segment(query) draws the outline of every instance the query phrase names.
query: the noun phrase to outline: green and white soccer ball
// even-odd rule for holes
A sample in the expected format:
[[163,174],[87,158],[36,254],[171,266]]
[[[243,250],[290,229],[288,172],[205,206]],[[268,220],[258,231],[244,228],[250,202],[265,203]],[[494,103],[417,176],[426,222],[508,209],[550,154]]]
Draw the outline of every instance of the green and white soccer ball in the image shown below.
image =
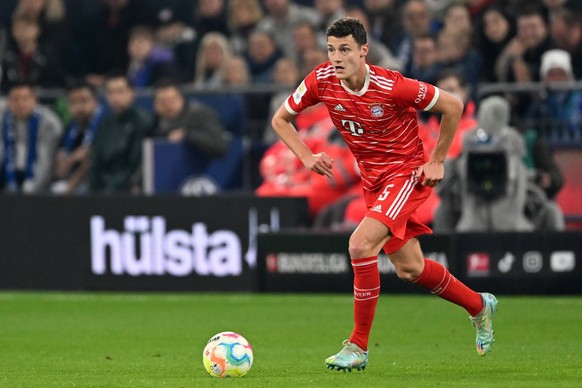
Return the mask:
[[222,332],[213,336],[208,342],[203,352],[203,363],[206,370],[212,377],[241,377],[248,373],[251,368],[253,361],[253,353],[252,348],[248,341],[240,334],[233,332]]

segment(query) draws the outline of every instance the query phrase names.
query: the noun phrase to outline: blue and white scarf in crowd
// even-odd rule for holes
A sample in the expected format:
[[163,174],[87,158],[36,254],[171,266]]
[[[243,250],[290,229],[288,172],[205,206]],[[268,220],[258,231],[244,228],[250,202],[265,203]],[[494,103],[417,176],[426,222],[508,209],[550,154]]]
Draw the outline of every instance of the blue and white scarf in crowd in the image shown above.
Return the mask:
[[[19,191],[19,183],[17,178],[16,161],[16,134],[15,119],[10,111],[7,108],[2,119],[2,136],[4,147],[4,157],[2,166],[4,174],[6,187],[12,191]],[[34,178],[34,167],[37,157],[37,142],[40,119],[39,113],[36,109],[28,120],[28,145],[26,163],[24,171],[24,180]]]
[[[103,109],[100,107],[98,107],[89,121],[87,128],[86,127],[81,145],[89,145],[92,143],[95,133],[97,127],[103,115]],[[79,131],[79,124],[76,122],[72,122],[64,138],[63,143],[63,147],[67,154],[69,154],[73,151],[75,143],[75,139],[77,138]]]

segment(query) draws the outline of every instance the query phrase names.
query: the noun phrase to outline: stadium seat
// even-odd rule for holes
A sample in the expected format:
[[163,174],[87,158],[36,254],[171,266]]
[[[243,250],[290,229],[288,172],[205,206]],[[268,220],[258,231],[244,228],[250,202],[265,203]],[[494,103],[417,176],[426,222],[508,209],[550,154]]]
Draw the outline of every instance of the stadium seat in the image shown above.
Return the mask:
[[194,100],[207,105],[216,110],[226,130],[227,130],[235,135],[242,136],[246,135],[246,126],[245,119],[246,115],[245,110],[246,108],[244,99],[241,95],[227,94],[187,94],[187,97]]
[[144,190],[147,194],[170,193],[180,193],[190,195],[205,195],[225,191],[235,191],[242,188],[243,166],[243,143],[241,137],[233,136],[229,149],[226,155],[222,158],[212,159],[202,154],[186,143],[175,143],[157,139],[147,139],[144,144]]

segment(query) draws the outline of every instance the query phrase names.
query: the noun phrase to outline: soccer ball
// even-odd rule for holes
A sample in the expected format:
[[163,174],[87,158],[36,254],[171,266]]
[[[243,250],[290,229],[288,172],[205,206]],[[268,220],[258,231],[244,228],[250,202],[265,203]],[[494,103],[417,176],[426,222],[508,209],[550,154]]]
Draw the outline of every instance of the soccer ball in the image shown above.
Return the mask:
[[212,377],[242,377],[250,370],[253,362],[253,352],[250,344],[244,337],[237,333],[233,332],[222,332],[213,336],[208,342],[203,352],[203,363],[206,370]]

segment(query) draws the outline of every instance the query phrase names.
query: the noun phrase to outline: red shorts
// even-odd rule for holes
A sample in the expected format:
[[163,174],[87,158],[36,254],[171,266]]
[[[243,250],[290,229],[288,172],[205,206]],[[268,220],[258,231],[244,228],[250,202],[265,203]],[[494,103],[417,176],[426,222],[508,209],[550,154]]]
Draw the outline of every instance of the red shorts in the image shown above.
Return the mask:
[[368,210],[366,216],[376,219],[388,227],[392,236],[384,246],[384,251],[388,254],[398,251],[407,241],[414,237],[424,234],[431,234],[432,230],[427,226],[420,222],[416,213],[416,209],[430,196],[432,189],[421,184],[414,173],[410,176],[406,177],[396,177],[386,182],[382,189],[374,192],[369,192],[364,189],[364,196]]

